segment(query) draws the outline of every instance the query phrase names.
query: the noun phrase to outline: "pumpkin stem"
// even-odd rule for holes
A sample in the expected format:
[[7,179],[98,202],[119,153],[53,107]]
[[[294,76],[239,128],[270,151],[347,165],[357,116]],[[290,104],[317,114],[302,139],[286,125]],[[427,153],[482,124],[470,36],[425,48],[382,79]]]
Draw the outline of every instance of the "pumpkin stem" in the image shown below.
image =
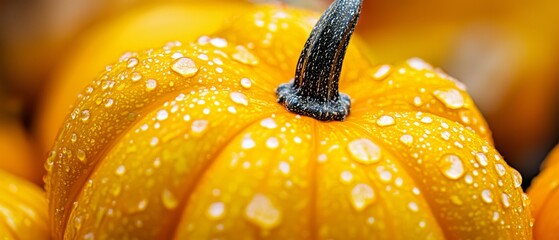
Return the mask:
[[295,76],[291,82],[280,85],[276,91],[278,102],[284,105],[289,111],[314,118],[323,121],[342,121],[349,115],[350,107],[350,100],[349,96],[338,91],[338,83],[343,61],[348,44],[360,14],[363,0],[335,0],[323,14],[313,29],[305,44],[298,61]]

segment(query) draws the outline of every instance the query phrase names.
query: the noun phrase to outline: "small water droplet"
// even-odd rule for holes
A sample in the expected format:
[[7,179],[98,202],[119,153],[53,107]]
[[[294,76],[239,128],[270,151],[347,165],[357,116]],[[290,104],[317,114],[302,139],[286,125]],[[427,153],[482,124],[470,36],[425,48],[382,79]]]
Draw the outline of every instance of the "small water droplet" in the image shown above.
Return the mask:
[[225,210],[225,206],[223,202],[213,202],[215,203],[211,203],[207,211],[207,216],[211,219],[213,220],[220,219],[224,216]]
[[413,202],[411,202],[408,204],[408,208],[413,212],[418,212],[419,209],[417,203]]
[[505,175],[506,173],[506,168],[504,167],[505,166],[499,163],[497,163],[496,165],[495,163],[495,168],[497,172],[501,177]]
[[433,70],[433,68],[432,66],[421,59],[419,58],[412,58],[407,60],[407,64],[412,68],[419,71],[424,70]]
[[494,222],[498,221],[499,217],[500,217],[498,212],[496,211],[493,212],[492,221]]
[[255,143],[253,139],[249,136],[245,136],[242,140],[241,145],[243,149],[249,149],[254,148],[256,144]]
[[227,47],[228,44],[226,40],[222,38],[213,38],[209,41],[210,43],[210,44],[216,47],[221,48]]
[[281,172],[285,175],[288,175],[290,171],[290,167],[289,163],[285,162],[286,161],[281,161],[279,165],[279,168]]
[[72,133],[71,136],[71,142],[74,143],[77,141],[77,137],[78,138],[76,133]]
[[415,187],[412,189],[413,194],[418,195],[420,194],[420,192],[419,188]]
[[161,121],[167,119],[168,117],[168,112],[164,109],[163,109],[159,111],[158,112],[156,116],[156,119]]
[[477,152],[475,156],[478,163],[482,166],[486,166],[488,165],[488,161],[487,157],[484,153],[480,152]]
[[433,122],[431,121],[433,121],[431,117],[426,116],[422,118],[421,121],[422,122],[428,124]]
[[164,207],[171,210],[176,208],[178,205],[178,201],[172,192],[167,189],[163,189],[163,190],[161,193],[161,199]]
[[374,143],[368,139],[362,138],[351,141],[348,145],[348,150],[352,157],[358,162],[365,164],[371,164],[379,161],[381,156],[381,150],[379,146]]
[[389,65],[382,65],[378,67],[377,68],[377,69],[373,75],[373,77],[377,80],[381,80],[385,78],[389,73],[391,69],[391,66]]
[[148,79],[146,82],[146,89],[149,91],[154,90],[157,86],[157,81],[153,79]]
[[88,121],[90,117],[90,113],[89,110],[83,110],[81,113],[81,120],[82,122],[86,122]]
[[159,140],[157,137],[153,137],[150,141],[150,146],[156,146],[158,144]]
[[505,208],[508,208],[510,206],[509,195],[505,193],[502,193],[502,203]]
[[451,89],[447,90],[435,90],[433,93],[435,97],[439,100],[447,107],[451,109],[458,109],[464,107],[465,103],[464,99],[462,95],[458,90],[454,89]]
[[276,148],[279,146],[279,140],[275,137],[272,137],[268,138],[266,142],[266,146],[271,149],[275,149]]
[[267,118],[263,120],[260,123],[260,125],[266,128],[271,129],[275,129],[277,126],[276,121],[275,123],[274,119],[270,118]]
[[351,182],[353,178],[353,174],[349,171],[342,171],[340,175],[340,180],[344,183],[349,183]]
[[258,64],[258,58],[254,55],[247,49],[243,46],[239,45],[235,47],[236,51],[232,56],[233,59],[244,64],[250,65],[254,65]]
[[469,184],[473,183],[473,177],[471,175],[467,174],[465,177],[465,181],[468,185]]
[[206,131],[209,124],[210,123],[206,120],[201,119],[199,120],[194,120],[191,125],[191,131],[193,135],[197,137],[200,136]]
[[249,222],[251,222],[262,228],[267,230],[276,227],[281,221],[281,212],[273,205],[271,200],[265,195],[256,193],[253,197],[245,209],[245,216]]
[[243,88],[248,89],[252,86],[252,81],[248,78],[241,78],[240,83]]
[[124,165],[120,165],[116,170],[115,173],[116,175],[121,176],[125,174],[126,170],[126,169]]
[[486,189],[481,192],[481,197],[483,201],[487,203],[491,203],[493,201],[491,191],[487,189]]
[[81,149],[78,149],[77,152],[77,157],[81,162],[85,162],[86,156],[85,152]]
[[110,98],[109,98],[105,100],[104,106],[107,107],[107,108],[112,106],[114,102],[114,100]]
[[376,124],[381,127],[386,126],[394,125],[395,123],[395,121],[393,117],[388,115],[384,115],[377,119]]
[[415,96],[417,97],[414,97],[413,102],[414,106],[418,107],[422,105],[423,104],[422,100],[419,96]]
[[447,141],[450,139],[451,135],[448,131],[443,131],[441,134],[441,138],[442,138]]
[[131,58],[129,58],[127,62],[127,67],[130,68],[135,67],[138,63],[138,59],[133,57]]
[[148,203],[149,203],[147,199],[143,199],[139,201],[137,207],[139,211],[142,211],[146,209],[148,205]]
[[368,184],[360,183],[356,185],[355,185],[353,189],[352,188],[350,198],[353,206],[357,211],[361,211],[371,204],[374,200],[375,199],[375,195],[373,190]]
[[246,106],[248,105],[248,101],[246,97],[243,93],[237,92],[231,92],[230,95],[231,100],[235,103],[240,104]]
[[464,173],[464,169],[463,164],[461,158],[455,155],[451,154],[448,154],[443,156],[439,162],[439,168],[443,174],[445,176],[451,179],[455,180],[460,178]]
[[411,146],[411,145],[413,142],[413,136],[412,136],[408,134],[405,134],[400,137],[400,141],[407,146]]
[[134,83],[135,82],[139,81],[142,77],[142,75],[141,74],[137,72],[133,72],[132,74],[131,72],[131,79]]
[[193,60],[189,58],[185,58],[183,57],[175,60],[173,62],[171,67],[173,71],[183,76],[184,77],[189,77],[193,76],[198,72],[198,68]]
[[513,176],[513,180],[515,188],[517,188],[521,187],[522,181],[522,177],[520,173],[514,169],[511,170]]

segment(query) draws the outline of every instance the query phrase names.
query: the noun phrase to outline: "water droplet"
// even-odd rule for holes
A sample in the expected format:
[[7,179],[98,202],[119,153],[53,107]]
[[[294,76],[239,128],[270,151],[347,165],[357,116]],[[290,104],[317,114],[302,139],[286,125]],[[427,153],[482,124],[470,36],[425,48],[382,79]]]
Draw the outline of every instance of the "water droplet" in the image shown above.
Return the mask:
[[104,106],[107,107],[107,108],[112,106],[114,102],[114,100],[110,98],[109,98],[105,100],[105,102]]
[[202,120],[194,120],[191,125],[191,131],[194,136],[200,136],[206,131],[209,124],[207,120],[206,120],[200,119]]
[[129,58],[127,62],[127,67],[130,68],[135,67],[138,63],[138,59],[133,57],[131,58]]
[[426,116],[422,118],[421,121],[422,122],[428,124],[433,122],[431,121],[433,121],[431,117]]
[[492,221],[494,222],[498,221],[499,217],[500,217],[498,212],[496,211],[493,212]]
[[417,203],[413,202],[411,202],[408,204],[408,208],[413,212],[418,212],[419,209]]
[[255,224],[264,229],[271,229],[275,227],[280,223],[281,219],[281,213],[272,203],[270,199],[266,196],[262,194],[255,194],[247,206],[245,210],[245,216],[247,220]]
[[505,208],[508,208],[510,206],[509,195],[505,193],[502,193],[502,203]]
[[269,129],[273,129],[277,127],[277,125],[275,121],[273,121],[275,120],[271,118],[267,118],[263,120],[262,120],[260,124],[262,126]]
[[148,79],[146,82],[146,87],[148,91],[154,90],[157,86],[157,81],[153,79]]
[[219,48],[223,48],[227,46],[228,44],[226,40],[222,38],[213,38],[209,41],[210,43],[210,44],[214,46]]
[[349,171],[342,171],[340,175],[340,178],[343,183],[349,183],[351,182],[353,178],[353,174]]
[[76,133],[72,133],[71,136],[71,142],[74,143],[77,141],[77,134]]
[[163,189],[163,190],[161,193],[161,199],[164,207],[171,210],[176,208],[178,205],[178,201],[172,192],[167,189]]
[[450,139],[451,135],[448,131],[445,131],[441,133],[441,138],[443,138],[443,139],[448,141]]
[[462,205],[463,203],[463,202],[460,198],[460,197],[456,195],[452,195],[450,198],[451,202],[452,202],[457,205]]
[[231,100],[235,103],[240,104],[246,106],[248,105],[248,101],[246,97],[243,93],[237,92],[231,92],[230,95]]
[[392,116],[384,115],[377,119],[376,124],[381,127],[386,126],[394,125],[395,123],[395,121],[393,117]]
[[271,149],[275,149],[276,148],[279,146],[279,140],[275,137],[272,137],[268,138],[266,142],[266,146]]
[[255,143],[253,139],[249,136],[248,135],[244,137],[241,143],[242,148],[245,149],[250,149],[255,147]]
[[124,165],[120,165],[116,170],[115,173],[116,175],[121,176],[125,174],[126,170],[126,169]]
[[172,54],[171,57],[173,60],[183,57],[183,54],[179,52],[176,52]]
[[167,119],[168,117],[168,112],[164,109],[159,111],[158,112],[156,116],[156,119],[161,121]]
[[451,89],[447,90],[435,90],[433,93],[435,97],[439,100],[447,107],[451,109],[458,109],[464,107],[465,103],[464,99],[462,95],[458,90],[454,89]]
[[418,195],[420,194],[420,190],[416,187],[415,186],[412,190],[413,194]]
[[443,156],[439,162],[439,167],[443,174],[444,175],[450,179],[454,179],[452,180],[459,179],[464,173],[464,169],[462,161],[458,156],[452,154],[448,154]]
[[376,169],[378,170],[379,176],[381,181],[386,183],[391,181],[392,176],[391,172],[385,169],[383,168],[385,167],[380,167]]
[[142,75],[141,74],[137,72],[133,72],[131,75],[131,79],[134,83],[135,82],[139,81],[142,77]]
[[477,152],[475,156],[478,163],[482,166],[486,166],[488,165],[488,161],[487,157],[484,153],[480,152]]
[[193,60],[189,58],[185,58],[183,57],[175,60],[173,62],[171,67],[173,71],[183,76],[184,77],[189,77],[193,76],[198,72],[198,68]]
[[432,66],[421,59],[419,58],[412,58],[407,60],[407,64],[412,68],[419,71],[424,70],[433,70],[433,68]]
[[473,183],[473,177],[471,175],[467,174],[465,177],[465,181],[468,185],[469,184]]
[[85,162],[86,155],[84,151],[80,149],[78,149],[77,152],[77,157],[81,162]]
[[240,83],[243,88],[248,89],[251,87],[252,83],[252,81],[248,78],[241,78]]
[[495,163],[495,168],[497,172],[499,175],[500,176],[504,176],[506,173],[506,168],[504,167],[505,166],[499,163],[497,163],[496,165]]
[[143,199],[139,201],[137,207],[139,211],[142,211],[146,209],[148,205],[148,203],[149,203],[147,199]]
[[290,171],[290,167],[289,163],[285,162],[286,161],[281,161],[279,165],[279,168],[280,170],[283,174],[288,175]]
[[373,190],[368,184],[360,183],[356,185],[355,186],[351,191],[350,199],[353,206],[357,211],[361,211],[362,210],[368,206],[374,201],[375,197],[374,191]]
[[243,46],[239,46],[236,46],[236,51],[232,56],[233,59],[244,64],[250,65],[254,65],[258,64],[258,58],[254,55],[247,49]]
[[159,140],[157,137],[153,137],[150,141],[150,145],[152,146],[156,146],[158,144]]
[[81,113],[81,121],[86,122],[88,121],[90,117],[90,113],[89,110],[83,110]]
[[348,150],[352,157],[358,162],[365,164],[371,164],[379,161],[381,156],[381,150],[379,146],[374,143],[368,139],[362,138],[351,141],[348,145]]
[[414,106],[418,107],[422,105],[422,103],[423,103],[421,98],[419,96],[415,96],[417,97],[414,97],[413,102]]
[[521,187],[522,181],[522,177],[520,173],[514,169],[511,170],[513,176],[513,180],[515,188],[517,188]]
[[413,142],[413,136],[412,136],[408,134],[405,134],[400,137],[400,141],[407,146],[411,146],[411,145]]
[[217,220],[215,219],[220,219],[223,217],[225,210],[225,206],[223,202],[213,202],[215,203],[211,203],[207,211],[207,215],[210,219]]
[[491,191],[487,189],[486,189],[481,192],[481,197],[483,201],[487,203],[491,203],[493,201]]
[[385,78],[387,76],[391,69],[391,66],[387,65],[382,65],[378,67],[377,68],[377,69],[373,75],[373,77],[377,80],[381,80]]
[[229,106],[228,108],[227,106],[227,111],[233,114],[237,113],[236,108],[233,106]]

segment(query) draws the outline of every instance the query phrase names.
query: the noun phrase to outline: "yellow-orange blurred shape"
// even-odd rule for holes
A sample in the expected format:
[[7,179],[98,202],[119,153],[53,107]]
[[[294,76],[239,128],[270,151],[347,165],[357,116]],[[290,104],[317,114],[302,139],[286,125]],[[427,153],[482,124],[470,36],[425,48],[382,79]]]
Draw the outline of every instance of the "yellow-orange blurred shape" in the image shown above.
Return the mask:
[[0,169],[0,238],[4,240],[38,240],[49,239],[50,233],[48,229],[48,223],[47,204],[44,191],[35,185],[23,179],[10,174]]
[[28,136],[20,122],[13,119],[5,119],[4,117],[0,117],[0,169],[25,178],[33,182],[42,186],[43,163],[36,154],[34,146]]
[[176,3],[172,2],[145,4],[140,7],[133,9],[118,17],[101,23],[85,32],[71,45],[66,47],[67,55],[57,67],[39,102],[39,109],[35,123],[35,132],[40,144],[40,151],[46,155],[52,144],[63,120],[70,111],[70,105],[74,103],[79,92],[85,88],[105,67],[127,52],[146,49],[163,45],[167,42],[177,40],[189,42],[194,40],[203,33],[210,33],[214,31],[235,14],[241,12],[248,4],[242,1],[217,1],[213,1]]
[[556,230],[559,229],[559,144],[547,157],[542,166],[542,171],[534,180],[528,191],[532,203],[533,215],[535,219],[534,224],[534,239],[543,240],[552,240],[559,239],[559,232]]

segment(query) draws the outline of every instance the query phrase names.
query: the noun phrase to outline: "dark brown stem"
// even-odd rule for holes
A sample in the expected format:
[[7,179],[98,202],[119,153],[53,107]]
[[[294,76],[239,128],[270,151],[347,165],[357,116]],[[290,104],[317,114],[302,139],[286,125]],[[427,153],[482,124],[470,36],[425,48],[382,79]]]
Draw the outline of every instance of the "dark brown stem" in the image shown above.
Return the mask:
[[284,105],[289,111],[314,118],[323,121],[342,121],[349,115],[350,107],[350,97],[338,92],[338,83],[343,61],[348,44],[360,14],[363,0],[335,0],[323,14],[315,26],[306,42],[297,64],[294,81],[280,85],[276,91],[278,102]]

